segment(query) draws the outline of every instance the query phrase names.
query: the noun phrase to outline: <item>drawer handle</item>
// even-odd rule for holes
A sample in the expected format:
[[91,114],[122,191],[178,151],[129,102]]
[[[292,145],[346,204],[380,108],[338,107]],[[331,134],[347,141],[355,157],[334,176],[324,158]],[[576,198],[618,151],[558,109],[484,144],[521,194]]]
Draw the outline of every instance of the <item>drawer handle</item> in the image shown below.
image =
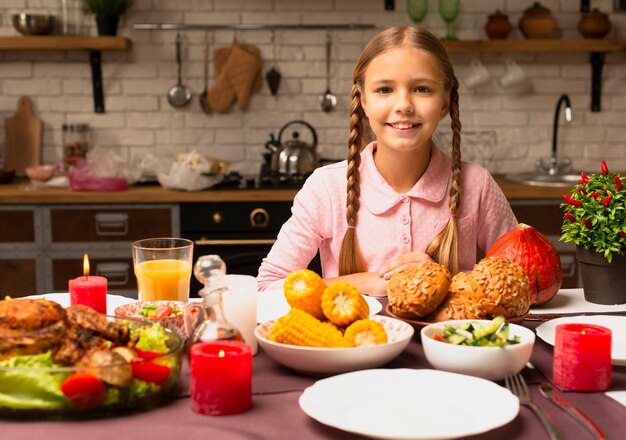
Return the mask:
[[277,239],[259,239],[241,240],[237,239],[229,240],[226,239],[222,240],[217,240],[202,239],[198,240],[195,240],[194,244],[198,246],[230,246],[253,245],[273,245]]
[[128,214],[124,213],[98,213],[95,215],[96,229],[96,234],[100,236],[124,236],[128,234]]
[[127,263],[116,263],[98,263],[96,266],[96,274],[107,278],[108,285],[113,286],[125,286],[129,283],[130,269],[130,265]]

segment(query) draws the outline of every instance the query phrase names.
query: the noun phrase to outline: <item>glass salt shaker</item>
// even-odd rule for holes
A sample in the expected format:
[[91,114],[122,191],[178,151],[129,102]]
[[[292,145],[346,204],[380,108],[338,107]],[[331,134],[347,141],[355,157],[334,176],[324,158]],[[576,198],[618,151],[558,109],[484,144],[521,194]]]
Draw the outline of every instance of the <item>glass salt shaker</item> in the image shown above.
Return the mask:
[[222,303],[222,294],[229,289],[222,281],[226,271],[226,265],[219,256],[215,255],[200,256],[194,267],[194,277],[205,286],[198,292],[202,299],[202,303],[186,303],[185,308],[185,324],[187,332],[190,335],[185,346],[186,352],[189,353],[191,346],[197,343],[224,340],[244,341],[242,334],[236,327],[229,323],[224,314]]

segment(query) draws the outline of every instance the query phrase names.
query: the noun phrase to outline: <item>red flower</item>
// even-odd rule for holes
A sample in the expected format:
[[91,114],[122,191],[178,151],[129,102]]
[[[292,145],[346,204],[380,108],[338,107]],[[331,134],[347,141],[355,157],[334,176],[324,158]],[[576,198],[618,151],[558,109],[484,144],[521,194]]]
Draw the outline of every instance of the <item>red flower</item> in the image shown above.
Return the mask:
[[609,206],[611,201],[613,197],[614,196],[610,194],[606,196],[602,202],[602,204],[604,207],[608,207]]
[[589,229],[593,228],[592,227],[592,223],[587,218],[583,218],[582,220],[585,226]]
[[564,216],[572,223],[574,223],[575,222],[575,218],[573,214],[569,213],[565,213]]
[[615,175],[614,178],[615,184],[618,191],[623,189],[621,188],[623,188],[621,180],[619,176]]
[[563,198],[565,202],[576,207],[578,207],[582,206],[582,202],[579,201],[574,199],[567,195],[564,195]]

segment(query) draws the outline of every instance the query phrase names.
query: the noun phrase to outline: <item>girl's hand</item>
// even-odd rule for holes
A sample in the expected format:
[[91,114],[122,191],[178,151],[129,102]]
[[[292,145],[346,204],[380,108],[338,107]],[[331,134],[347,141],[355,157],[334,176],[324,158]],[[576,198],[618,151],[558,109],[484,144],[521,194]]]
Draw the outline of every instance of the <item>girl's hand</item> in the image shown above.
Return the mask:
[[361,292],[365,295],[376,297],[383,297],[387,296],[387,280],[383,279],[375,272],[364,272],[362,273],[357,273],[338,277],[333,279],[328,278],[324,279],[327,285],[340,281],[341,282],[345,282],[353,285]]
[[392,275],[409,267],[416,266],[426,261],[434,261],[426,253],[419,251],[407,253],[392,258],[379,269],[379,276],[388,281]]

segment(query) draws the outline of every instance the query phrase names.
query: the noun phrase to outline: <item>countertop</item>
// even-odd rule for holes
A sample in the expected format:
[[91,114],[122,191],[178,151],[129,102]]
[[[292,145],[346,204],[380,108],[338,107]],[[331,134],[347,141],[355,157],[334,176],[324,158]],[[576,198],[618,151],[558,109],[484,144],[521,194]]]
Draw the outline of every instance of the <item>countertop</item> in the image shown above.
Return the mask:
[[[82,192],[56,188],[29,189],[28,181],[0,185],[0,205],[17,204],[97,204],[132,203],[153,204],[157,203],[240,202],[287,202],[292,201],[298,190],[293,188],[235,188],[211,189],[203,191],[189,192],[164,189],[158,185],[138,185],[130,186],[126,190],[113,192]],[[546,187],[525,185],[507,180],[502,176],[495,175],[495,179],[509,200],[538,199],[561,199],[563,194],[570,192],[568,187]]]

